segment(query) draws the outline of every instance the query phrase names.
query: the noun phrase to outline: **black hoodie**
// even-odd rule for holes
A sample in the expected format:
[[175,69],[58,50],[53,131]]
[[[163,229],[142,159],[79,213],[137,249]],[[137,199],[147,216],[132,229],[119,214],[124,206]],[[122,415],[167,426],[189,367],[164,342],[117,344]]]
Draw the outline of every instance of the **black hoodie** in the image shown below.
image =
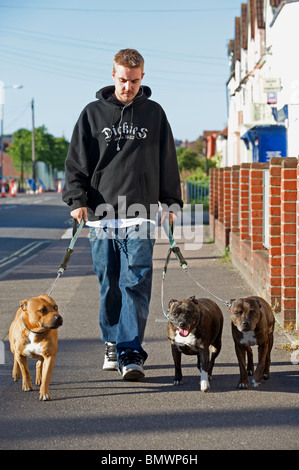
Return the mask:
[[[65,185],[63,191],[63,199],[73,210],[80,207],[87,207],[89,220],[98,220],[104,217],[109,218],[152,217],[158,209],[158,201],[167,206],[177,205],[182,207],[179,173],[173,136],[164,111],[159,104],[149,99],[152,90],[145,86],[141,87],[133,102],[125,106],[116,99],[114,85],[102,89],[96,94],[97,100],[87,105],[82,112],[75,126],[70,144],[65,166]],[[175,211],[173,207],[169,209]]]

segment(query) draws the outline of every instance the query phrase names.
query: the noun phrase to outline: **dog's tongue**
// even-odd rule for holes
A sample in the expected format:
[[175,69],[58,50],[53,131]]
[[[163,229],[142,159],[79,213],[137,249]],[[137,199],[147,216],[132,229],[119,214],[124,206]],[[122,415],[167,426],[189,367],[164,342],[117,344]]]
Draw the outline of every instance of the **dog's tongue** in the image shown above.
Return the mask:
[[189,334],[189,330],[187,329],[179,329],[178,332],[179,330],[179,335],[183,337],[187,337]]

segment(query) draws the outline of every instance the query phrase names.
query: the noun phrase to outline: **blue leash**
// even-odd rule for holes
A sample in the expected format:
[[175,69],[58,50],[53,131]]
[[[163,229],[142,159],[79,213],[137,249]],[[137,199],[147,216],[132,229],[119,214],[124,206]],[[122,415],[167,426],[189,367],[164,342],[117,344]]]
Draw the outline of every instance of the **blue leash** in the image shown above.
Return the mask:
[[169,316],[167,312],[164,307],[164,282],[166,275],[167,269],[171,255],[171,253],[174,253],[184,271],[188,272],[188,265],[181,252],[179,247],[176,244],[176,242],[173,236],[173,223],[171,224],[169,223],[169,219],[166,217],[163,223],[164,229],[169,238],[170,246],[164,266],[163,271],[162,278],[161,291],[161,295],[162,309],[164,314],[167,319],[169,319]]

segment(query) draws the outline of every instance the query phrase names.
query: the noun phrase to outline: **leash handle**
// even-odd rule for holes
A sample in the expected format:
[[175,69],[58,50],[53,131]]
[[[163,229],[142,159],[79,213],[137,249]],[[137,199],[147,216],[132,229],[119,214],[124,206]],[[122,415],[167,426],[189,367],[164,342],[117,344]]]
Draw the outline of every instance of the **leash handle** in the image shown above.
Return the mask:
[[68,248],[60,265],[58,272],[64,272],[66,269],[71,256],[73,252],[73,250],[69,248]]
[[166,217],[163,222],[164,229],[169,239],[170,244],[171,248],[175,247],[176,245],[176,243],[173,236],[173,222],[171,223],[169,223],[169,219],[170,218]]
[[174,253],[178,260],[181,266],[183,267],[187,266],[187,263],[182,254],[179,247],[175,247],[173,248],[172,249],[173,253]]
[[[167,233],[169,240],[171,248],[171,250],[175,255],[179,262],[181,267],[184,269],[188,268],[187,267],[187,263],[179,248],[176,244],[176,242],[173,236],[173,223],[170,224],[168,218],[165,218],[164,223],[163,221],[165,232]],[[170,256],[168,253],[168,257],[166,263],[168,264]]]
[[73,223],[73,236],[71,241],[69,247],[68,247],[63,259],[58,270],[58,274],[62,274],[66,269],[71,256],[72,255],[75,243],[84,225],[84,221],[82,217],[81,222],[77,230],[77,222],[74,218]]
[[82,218],[81,222],[77,230],[77,222],[74,218],[73,223],[73,236],[69,246],[70,249],[73,249],[77,239],[84,225],[84,219]]

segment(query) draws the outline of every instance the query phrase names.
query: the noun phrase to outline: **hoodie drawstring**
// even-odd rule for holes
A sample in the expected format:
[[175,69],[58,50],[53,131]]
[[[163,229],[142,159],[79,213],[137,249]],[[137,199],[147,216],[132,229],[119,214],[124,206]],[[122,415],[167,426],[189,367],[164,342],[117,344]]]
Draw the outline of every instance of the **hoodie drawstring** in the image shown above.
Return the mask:
[[122,131],[122,126],[121,128],[124,113],[125,109],[131,106],[131,122],[130,126],[132,129],[133,123],[133,104],[137,97],[138,98],[139,98],[143,96],[143,89],[141,86],[138,94],[132,102],[127,105],[123,106],[122,110],[121,111],[120,121],[118,127],[120,129],[119,136],[117,139],[117,151],[120,151],[120,141],[122,137],[123,132]]
[[[123,117],[125,109],[129,107],[132,103],[130,103],[130,104],[123,107],[121,111],[121,114],[119,123],[118,127],[119,131],[119,136],[117,139],[117,151],[120,151],[120,141],[122,137],[123,132],[122,125]],[[133,116],[134,112],[133,109],[133,105],[131,108],[131,118],[130,129],[134,128],[133,127]]]
[[124,111],[127,106],[130,106],[128,105],[127,105],[122,108],[121,113],[120,119],[119,126],[118,126],[120,131],[119,133],[119,137],[117,139],[117,151],[120,151],[120,142],[122,135],[122,128],[121,128],[123,117]]

